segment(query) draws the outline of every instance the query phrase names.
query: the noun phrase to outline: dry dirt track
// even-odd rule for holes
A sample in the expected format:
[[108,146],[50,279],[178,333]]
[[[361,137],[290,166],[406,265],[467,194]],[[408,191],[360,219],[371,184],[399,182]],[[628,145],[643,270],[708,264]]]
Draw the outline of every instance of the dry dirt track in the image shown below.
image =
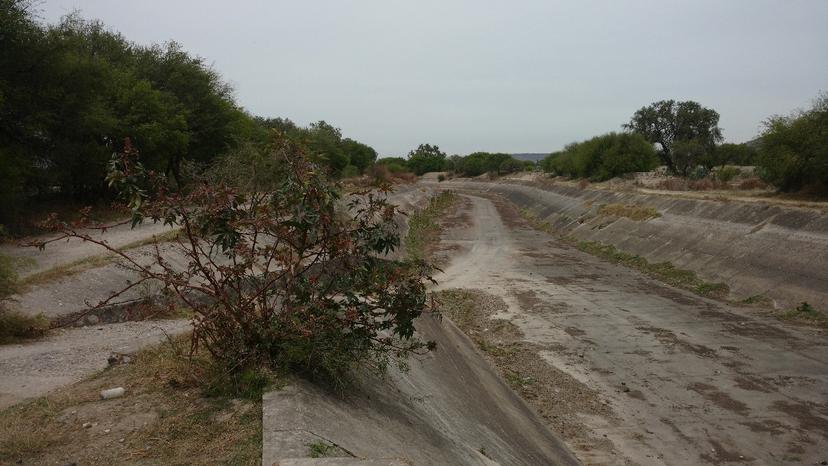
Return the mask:
[[[507,308],[497,316],[516,324],[528,342],[534,343],[551,370],[561,370],[578,380],[592,397],[610,407],[613,415],[584,411],[578,415],[588,434],[565,439],[584,463],[613,464],[628,462],[642,464],[819,464],[828,459],[828,344],[823,331],[786,325],[755,309],[730,306],[665,286],[629,269],[603,262],[527,225],[509,205],[470,194],[463,196],[464,222],[444,232],[442,243],[453,257],[439,278],[440,288],[479,288],[504,299]],[[560,399],[547,402],[565,402],[570,393],[558,393]]]

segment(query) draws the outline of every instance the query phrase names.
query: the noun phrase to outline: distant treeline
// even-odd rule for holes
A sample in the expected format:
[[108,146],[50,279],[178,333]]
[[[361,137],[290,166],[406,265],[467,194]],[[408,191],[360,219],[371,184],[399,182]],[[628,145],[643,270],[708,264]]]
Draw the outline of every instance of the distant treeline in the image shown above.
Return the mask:
[[377,164],[384,165],[392,172],[413,171],[417,176],[429,172],[452,172],[460,176],[477,176],[485,174],[502,175],[532,169],[537,165],[531,161],[521,161],[506,153],[499,153],[477,152],[464,156],[456,155],[448,156],[435,145],[421,144],[418,148],[409,152],[407,159],[399,157],[388,157],[377,160]]
[[110,196],[103,179],[111,153],[121,150],[125,138],[129,137],[148,167],[167,174],[178,183],[186,182],[185,165],[206,166],[218,156],[244,145],[265,145],[272,127],[306,143],[309,150],[327,164],[335,177],[359,172],[376,158],[374,150],[363,144],[343,137],[339,130],[322,121],[302,129],[288,120],[253,118],[235,103],[230,86],[199,57],[191,56],[176,43],[141,47],[96,21],[86,21],[73,13],[54,26],[35,22],[33,9],[37,3],[30,0],[0,0],[0,223],[13,228],[24,213],[52,199],[90,204]]
[[757,139],[743,144],[722,143],[722,130],[718,127],[719,113],[694,102],[659,101],[638,110],[624,127],[628,131],[621,133],[610,133],[568,145],[562,150],[551,154],[540,163],[544,171],[558,175],[602,181],[628,173],[648,171],[664,164],[670,173],[686,177],[704,176],[716,167],[731,165],[751,165],[757,167],[756,173],[765,181],[785,191],[808,189],[816,192],[828,190],[828,95],[820,95],[810,110],[796,112],[789,116],[773,116],[764,123],[765,129]]

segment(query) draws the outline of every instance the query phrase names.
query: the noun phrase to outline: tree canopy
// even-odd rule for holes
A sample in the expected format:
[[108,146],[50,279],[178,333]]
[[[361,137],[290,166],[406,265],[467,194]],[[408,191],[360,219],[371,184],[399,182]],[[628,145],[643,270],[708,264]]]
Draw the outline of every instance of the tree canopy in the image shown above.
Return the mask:
[[759,165],[764,179],[785,191],[791,191],[807,188],[828,193],[828,93],[823,93],[816,100],[810,109],[794,113],[788,116],[773,116],[764,123],[765,128],[762,134],[759,152]]
[[563,150],[552,154],[542,161],[541,166],[545,171],[557,174],[580,178],[587,178],[597,181],[603,181],[626,173],[648,171],[654,169],[659,162],[654,149],[651,144],[638,134],[622,133],[610,133],[595,137],[583,142],[569,144]]
[[411,151],[408,155],[407,166],[418,176],[428,172],[433,172],[444,171],[446,167],[446,154],[440,150],[438,146],[427,144],[420,144],[417,149]]
[[672,171],[676,171],[676,163],[673,152],[673,147],[676,142],[683,141],[694,141],[705,150],[705,153],[710,153],[715,149],[715,145],[723,139],[721,130],[718,126],[719,114],[714,110],[702,106],[696,101],[686,101],[662,100],[641,108],[634,114],[629,123],[623,126],[627,129],[642,136],[648,141],[661,147],[658,154],[662,162]]
[[0,223],[14,227],[22,221],[22,211],[52,198],[87,203],[112,197],[104,181],[107,161],[112,153],[123,150],[123,141],[128,137],[140,151],[146,168],[170,175],[179,185],[187,181],[182,169],[187,164],[204,167],[223,155],[240,149],[265,151],[269,132],[275,130],[303,143],[311,154],[330,168],[330,174],[338,178],[344,171],[362,173],[376,158],[376,153],[370,146],[342,136],[341,131],[322,120],[302,129],[286,118],[254,118],[236,104],[231,87],[201,58],[188,54],[178,42],[146,46],[135,44],[98,21],[87,21],[72,13],[53,26],[34,21],[32,0],[0,0]]

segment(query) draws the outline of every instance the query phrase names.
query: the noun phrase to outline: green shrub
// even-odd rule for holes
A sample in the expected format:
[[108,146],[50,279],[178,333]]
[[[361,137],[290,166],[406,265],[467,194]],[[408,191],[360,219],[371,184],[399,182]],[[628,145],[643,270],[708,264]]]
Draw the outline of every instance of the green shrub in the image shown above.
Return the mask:
[[708,177],[710,172],[705,166],[698,165],[688,170],[688,172],[684,174],[689,180],[694,181],[702,180]]
[[[412,353],[423,353],[434,346],[414,333],[416,317],[431,310],[425,291],[432,267],[424,261],[389,260],[388,255],[401,244],[395,207],[375,191],[354,194],[343,200],[341,191],[310,158],[303,147],[289,139],[275,140],[268,155],[283,164],[284,174],[275,185],[247,192],[223,184],[205,183],[186,193],[170,192],[165,175],[145,169],[132,146],[112,158],[108,179],[133,212],[133,222],[161,220],[170,225],[187,226],[178,241],[169,243],[164,252],[185,258],[185,265],[172,269],[159,251],[139,263],[119,249],[100,243],[101,247],[124,261],[123,266],[135,273],[137,278],[124,289],[149,281],[158,282],[188,304],[193,311],[193,346],[207,350],[223,371],[237,376],[237,384],[254,393],[263,381],[245,371],[259,368],[290,370],[340,383],[356,364],[382,371],[391,362],[401,362]],[[54,221],[48,225],[62,238],[91,239],[87,231],[76,225]],[[99,304],[104,305],[120,297],[121,289]],[[204,251],[210,251],[210,260],[204,261]]]
[[717,171],[715,175],[717,180],[721,181],[726,183],[734,179],[742,174],[741,170],[736,167],[727,166],[722,168]]
[[630,133],[609,133],[583,142],[568,144],[563,151],[550,154],[541,164],[542,168],[548,172],[578,178],[587,178],[593,181],[602,181],[628,173],[650,171],[658,165],[658,158],[652,145],[639,135]]
[[765,122],[765,129],[761,138],[759,161],[760,173],[764,180],[784,191],[794,191],[806,188],[828,192],[828,94],[822,94],[815,102],[811,109],[786,116],[773,116]]
[[671,155],[673,162],[674,171],[678,174],[693,179],[700,179],[706,177],[709,172],[711,167],[709,154],[705,146],[697,140],[686,140],[675,142],[671,151]]
[[713,159],[716,165],[723,166],[729,164],[742,166],[751,165],[756,165],[758,153],[755,148],[746,144],[739,144],[725,143],[715,147]]
[[351,178],[356,177],[360,175],[360,171],[359,168],[353,165],[346,165],[341,172],[341,178]]

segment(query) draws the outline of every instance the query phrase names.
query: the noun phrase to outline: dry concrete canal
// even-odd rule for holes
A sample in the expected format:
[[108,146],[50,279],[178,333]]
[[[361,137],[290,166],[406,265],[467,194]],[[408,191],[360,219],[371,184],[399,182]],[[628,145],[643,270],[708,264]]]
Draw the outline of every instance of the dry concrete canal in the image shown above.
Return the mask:
[[584,464],[823,464],[828,458],[828,345],[823,330],[786,324],[766,313],[703,298],[665,285],[628,268],[614,265],[580,251],[545,232],[534,230],[512,205],[493,197],[467,192],[456,215],[449,221],[440,244],[449,262],[439,280],[441,289],[473,289],[476,296],[491,296],[487,322],[473,325],[473,338],[509,322],[515,327],[508,335],[538,356],[544,367],[539,368],[535,359],[500,358],[503,373],[566,442]]

